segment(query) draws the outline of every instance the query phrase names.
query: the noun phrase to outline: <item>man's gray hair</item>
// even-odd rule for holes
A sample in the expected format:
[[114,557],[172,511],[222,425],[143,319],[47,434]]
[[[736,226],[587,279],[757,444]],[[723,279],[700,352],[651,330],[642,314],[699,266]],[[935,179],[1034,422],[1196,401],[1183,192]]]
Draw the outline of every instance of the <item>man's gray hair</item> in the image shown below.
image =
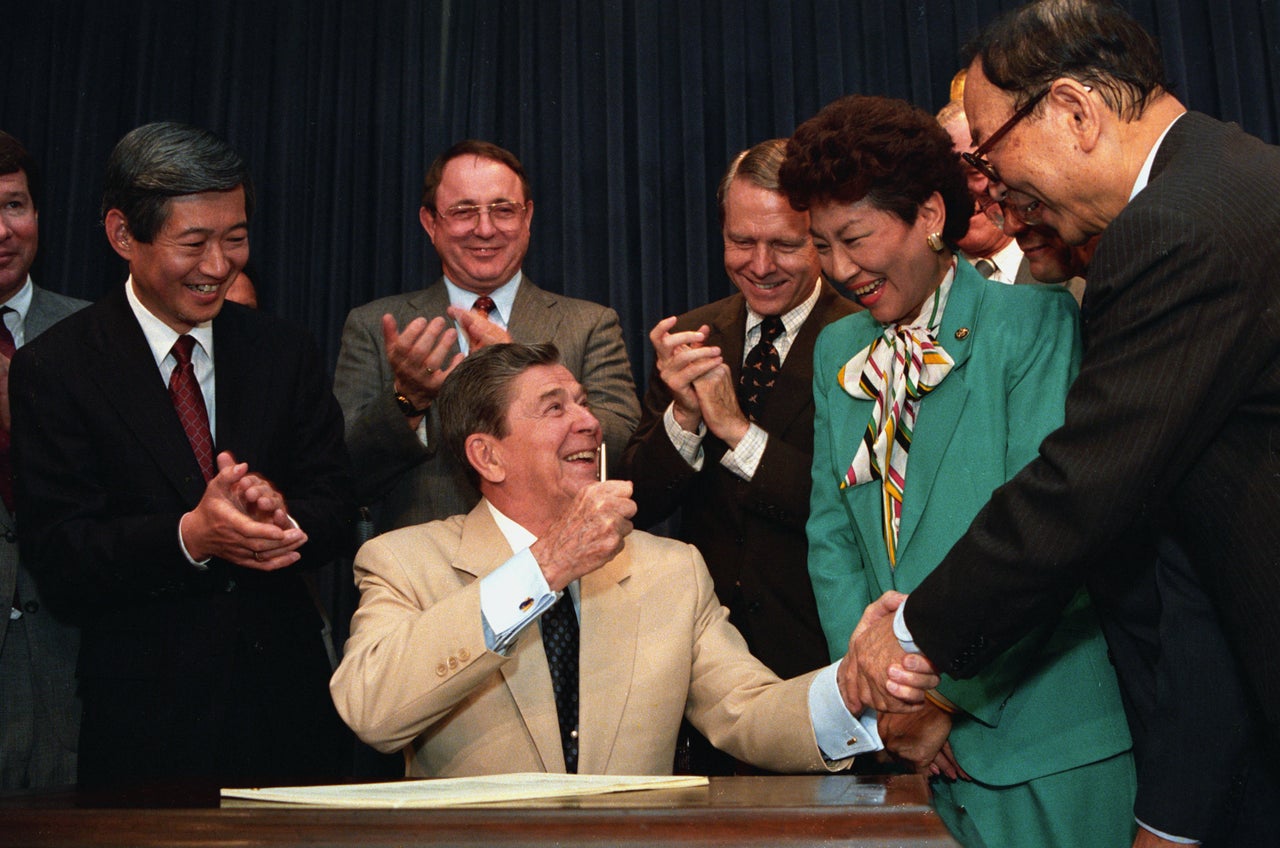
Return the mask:
[[512,399],[512,385],[519,376],[533,366],[560,364],[560,354],[555,344],[547,343],[532,345],[508,343],[487,346],[468,355],[446,378],[436,401],[444,441],[474,482],[478,482],[478,476],[466,457],[466,441],[472,434],[483,433],[502,438],[507,435],[507,415]]

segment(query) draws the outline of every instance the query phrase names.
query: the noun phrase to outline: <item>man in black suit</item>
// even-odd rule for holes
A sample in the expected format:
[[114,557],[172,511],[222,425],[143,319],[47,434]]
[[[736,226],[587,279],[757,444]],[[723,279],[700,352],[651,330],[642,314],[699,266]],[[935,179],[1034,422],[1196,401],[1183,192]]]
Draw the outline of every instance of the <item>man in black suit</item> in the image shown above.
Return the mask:
[[[756,145],[736,156],[719,184],[718,201],[723,235],[725,268],[738,293],[682,315],[661,320],[649,334],[657,355],[645,398],[641,423],[622,458],[621,473],[635,482],[636,526],[648,527],[682,508],[681,537],[697,546],[706,560],[720,598],[754,654],[782,678],[793,677],[830,662],[807,571],[806,535],[813,442],[812,354],[818,333],[829,323],[858,309],[821,279],[818,257],[809,234],[808,213],[794,211],[778,187],[777,173],[785,154],[785,139],[774,139]],[[747,389],[740,380],[748,353],[760,342],[766,321],[780,321],[781,332],[772,343],[780,357],[775,382],[759,400],[754,416],[743,410]]]
[[[1042,443],[1041,456],[994,495],[973,526],[904,605],[887,598],[865,616],[853,652],[859,669],[843,681],[848,701],[898,709],[923,695],[894,679],[929,665],[904,649],[918,649],[936,667],[956,677],[970,677],[1037,622],[1053,615],[1082,579],[1088,578],[1101,607],[1119,611],[1122,626],[1132,587],[1148,578],[1149,558],[1114,556],[1136,537],[1154,538],[1162,560],[1153,573],[1162,603],[1177,609],[1182,576],[1197,580],[1209,607],[1196,612],[1198,627],[1219,628],[1223,650],[1209,654],[1191,645],[1184,663],[1235,663],[1244,684],[1239,699],[1200,687],[1198,708],[1205,725],[1184,746],[1215,746],[1220,728],[1246,726],[1260,716],[1257,742],[1272,748],[1250,790],[1275,798],[1274,754],[1280,751],[1279,570],[1280,456],[1272,447],[1280,430],[1280,293],[1273,279],[1280,262],[1280,152],[1230,125],[1185,110],[1164,85],[1157,47],[1128,14],[1113,4],[1094,0],[1042,0],[1008,14],[979,37],[966,84],[965,105],[978,147],[969,161],[990,176],[997,192],[1016,191],[1020,219],[1053,227],[1071,245],[1103,233],[1093,258],[1082,312],[1085,353],[1078,379],[1068,395],[1065,424]],[[1168,804],[1144,807],[1140,790],[1138,817],[1165,834],[1213,840],[1227,813],[1182,834],[1146,818],[1169,814]],[[1138,843],[1158,844],[1162,836],[1143,829]],[[1223,775],[1200,775],[1198,786],[1217,785]],[[1122,670],[1134,657],[1116,655]]]
[[22,348],[13,361],[11,380],[22,553],[51,603],[73,611],[83,627],[79,674],[84,713],[80,741],[80,782],[84,785],[129,785],[190,778],[248,782],[337,777],[343,732],[327,693],[329,665],[321,637],[322,621],[302,579],[304,569],[324,563],[348,545],[353,507],[340,415],[312,340],[302,329],[223,299],[247,258],[252,189],[243,160],[216,136],[197,128],[162,122],[141,127],[122,138],[108,161],[103,207],[106,236],[130,269],[127,283]]

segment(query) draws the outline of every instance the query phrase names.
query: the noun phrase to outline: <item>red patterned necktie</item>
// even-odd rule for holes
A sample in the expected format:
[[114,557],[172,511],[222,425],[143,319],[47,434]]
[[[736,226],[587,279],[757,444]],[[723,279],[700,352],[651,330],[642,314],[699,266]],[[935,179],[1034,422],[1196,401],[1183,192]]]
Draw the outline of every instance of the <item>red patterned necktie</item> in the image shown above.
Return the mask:
[[486,317],[490,316],[493,311],[497,307],[492,298],[486,295],[476,299],[472,307],[472,311],[477,311],[483,313]]
[[[11,436],[9,430],[5,428],[0,428],[0,495],[10,512],[14,512],[14,501],[12,475],[12,467],[10,453]],[[16,345],[13,337],[7,325],[3,320],[4,316],[13,311],[10,307],[2,307],[0,311],[0,354],[11,361],[16,351]]]
[[742,409],[752,421],[758,421],[768,391],[773,386],[781,367],[781,358],[774,342],[785,328],[780,316],[767,316],[761,323],[761,338],[748,354],[744,362],[739,381],[739,396]]
[[187,335],[181,335],[175,343],[171,351],[178,363],[170,376],[169,387],[170,396],[206,482],[215,475],[215,462],[207,408],[191,360],[195,339]]

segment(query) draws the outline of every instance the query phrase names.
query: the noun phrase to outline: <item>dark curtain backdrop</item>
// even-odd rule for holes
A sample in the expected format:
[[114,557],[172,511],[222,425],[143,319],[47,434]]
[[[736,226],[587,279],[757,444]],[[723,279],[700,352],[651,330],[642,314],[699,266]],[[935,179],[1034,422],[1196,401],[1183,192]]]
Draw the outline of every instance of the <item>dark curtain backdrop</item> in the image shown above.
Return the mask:
[[[733,153],[764,138],[784,135],[834,97],[855,91],[901,97],[933,111],[944,103],[960,46],[979,26],[1013,3],[1006,0],[794,0],[365,0],[243,0],[95,2],[91,0],[14,1],[8,5],[0,70],[0,126],[23,139],[43,164],[45,175],[38,281],[57,290],[94,299],[125,275],[100,232],[98,207],[104,158],[122,133],[148,120],[175,119],[208,126],[246,154],[259,187],[251,266],[265,308],[310,326],[332,364],[346,311],[375,297],[422,287],[438,275],[438,264],[416,219],[421,177],[432,157],[457,138],[491,138],[518,153],[531,175],[536,209],[527,271],[543,287],[610,304],[620,313],[637,377],[642,381],[653,358],[645,334],[655,321],[726,293],[712,194],[719,175]],[[1191,107],[1236,122],[1273,143],[1280,134],[1280,0],[1134,0],[1127,5],[1161,40],[1175,87]]]

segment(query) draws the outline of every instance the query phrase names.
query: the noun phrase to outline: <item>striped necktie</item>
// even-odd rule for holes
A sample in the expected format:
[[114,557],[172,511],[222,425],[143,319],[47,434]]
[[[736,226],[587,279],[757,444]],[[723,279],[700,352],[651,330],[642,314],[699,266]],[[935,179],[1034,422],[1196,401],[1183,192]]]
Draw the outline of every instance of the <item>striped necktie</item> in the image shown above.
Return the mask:
[[908,456],[920,400],[939,385],[954,365],[954,360],[935,340],[953,275],[948,275],[941,286],[922,306],[919,317],[909,325],[891,325],[867,347],[855,354],[838,372],[837,381],[848,394],[856,399],[872,401],[872,412],[853,459],[840,485],[841,489],[877,480],[881,481],[882,529],[890,566],[896,566],[898,535],[901,518]]

